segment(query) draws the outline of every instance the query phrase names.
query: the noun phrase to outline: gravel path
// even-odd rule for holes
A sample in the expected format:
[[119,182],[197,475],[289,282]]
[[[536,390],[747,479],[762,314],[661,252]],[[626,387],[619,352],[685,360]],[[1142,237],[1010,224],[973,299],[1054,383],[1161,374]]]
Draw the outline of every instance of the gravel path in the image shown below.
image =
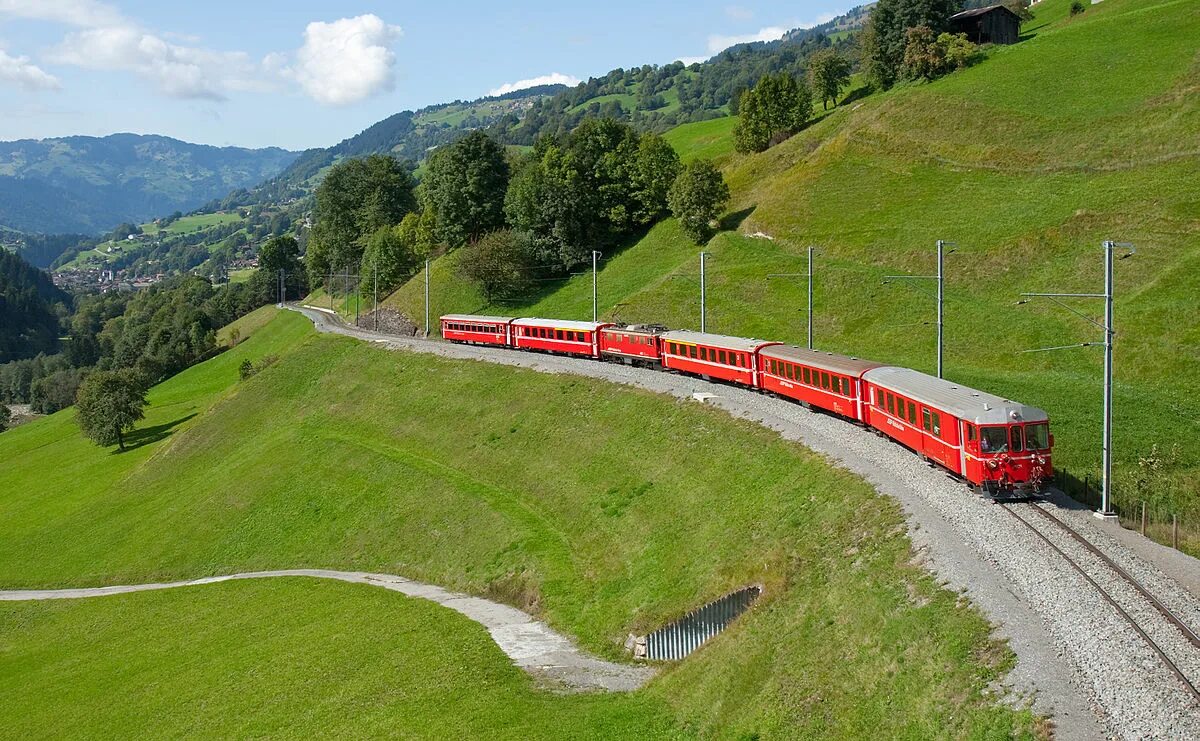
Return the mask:
[[[998,505],[970,493],[962,484],[896,444],[849,422],[749,390],[669,373],[589,360],[383,335],[348,327],[328,312],[307,307],[289,307],[308,315],[319,331],[348,335],[396,349],[414,350],[456,359],[472,359],[548,372],[583,375],[685,398],[699,398],[735,416],[755,421],[826,456],[869,481],[881,493],[898,499],[907,517],[909,534],[921,560],[951,588],[964,591],[997,628],[997,635],[1008,640],[1019,662],[1006,678],[1008,698],[1052,717],[1058,739],[1088,739],[1102,737],[1200,739],[1200,709],[1174,677],[1170,676],[1138,636],[1062,558],[1019,523],[997,510]],[[1080,529],[1190,624],[1200,627],[1200,600],[1140,553],[1136,553],[1097,526],[1066,497],[1053,500]],[[1171,572],[1196,571],[1200,563],[1181,554],[1172,554]],[[1196,662],[1195,648],[1172,644],[1189,667]]]
[[652,676],[653,670],[647,667],[615,664],[592,657],[579,649],[568,639],[526,613],[511,607],[484,599],[454,592],[394,575],[314,569],[293,569],[243,573],[176,582],[75,589],[0,591],[0,601],[14,601],[85,598],[191,586],[246,579],[281,577],[312,577],[378,586],[414,597],[429,600],[458,612],[484,626],[497,644],[518,666],[537,677],[548,679],[574,690],[630,691],[639,688]]

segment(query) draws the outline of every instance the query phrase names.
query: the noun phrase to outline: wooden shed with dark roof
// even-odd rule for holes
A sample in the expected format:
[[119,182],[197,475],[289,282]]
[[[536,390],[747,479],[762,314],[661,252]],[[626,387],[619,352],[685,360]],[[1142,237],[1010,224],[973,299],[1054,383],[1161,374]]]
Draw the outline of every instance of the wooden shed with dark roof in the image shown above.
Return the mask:
[[964,33],[971,42],[978,44],[1014,44],[1019,40],[1020,18],[1011,10],[1003,5],[992,5],[987,7],[965,10],[950,17],[949,24],[951,33]]

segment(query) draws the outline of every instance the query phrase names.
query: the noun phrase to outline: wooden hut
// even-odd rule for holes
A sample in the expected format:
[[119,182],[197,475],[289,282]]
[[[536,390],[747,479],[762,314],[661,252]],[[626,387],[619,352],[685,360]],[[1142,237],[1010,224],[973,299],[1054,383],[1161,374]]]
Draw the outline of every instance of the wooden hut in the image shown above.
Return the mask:
[[1013,11],[1002,5],[993,5],[987,7],[965,10],[950,17],[949,21],[951,33],[964,33],[969,40],[977,44],[1013,44],[1019,40],[1020,19]]

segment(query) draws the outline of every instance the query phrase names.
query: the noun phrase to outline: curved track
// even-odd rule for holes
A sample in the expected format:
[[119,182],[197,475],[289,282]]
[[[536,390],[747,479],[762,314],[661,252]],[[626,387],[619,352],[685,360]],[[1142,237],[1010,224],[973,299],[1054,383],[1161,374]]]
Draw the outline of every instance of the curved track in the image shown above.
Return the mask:
[[1002,509],[1028,529],[1060,556],[1101,595],[1104,600],[1124,619],[1152,650],[1166,667],[1183,685],[1196,701],[1200,703],[1200,690],[1160,644],[1151,637],[1143,625],[1073,557],[1067,553],[1017,512],[1017,507],[1027,507],[1064,532],[1102,562],[1126,584],[1157,610],[1167,623],[1177,630],[1196,648],[1200,648],[1200,635],[1187,625],[1136,579],[1072,527],[1039,505],[1030,503],[1026,505],[1002,504]]

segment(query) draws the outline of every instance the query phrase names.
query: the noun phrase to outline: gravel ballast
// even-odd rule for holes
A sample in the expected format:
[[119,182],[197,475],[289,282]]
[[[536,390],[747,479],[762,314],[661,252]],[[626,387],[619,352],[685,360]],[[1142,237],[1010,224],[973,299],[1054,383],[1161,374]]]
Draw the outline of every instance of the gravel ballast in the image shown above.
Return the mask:
[[[855,424],[750,390],[669,373],[590,360],[376,334],[346,326],[326,311],[294,306],[312,320],[319,330],[352,336],[389,347],[431,353],[450,358],[479,360],[547,372],[583,375],[686,398],[702,393],[706,402],[738,417],[755,421],[830,458],[867,479],[881,493],[898,499],[905,513],[910,537],[926,566],[953,589],[964,591],[1009,642],[1019,663],[1007,678],[1012,702],[1031,701],[1034,711],[1051,716],[1058,739],[1098,737],[1200,739],[1200,706],[1132,628],[1060,555],[991,501],[971,493],[960,481],[926,464],[908,450]],[[1194,684],[1200,681],[1200,653],[1109,569],[1037,513],[1017,511],[1083,567],[1145,626]],[[1072,525],[1144,585],[1188,625],[1200,630],[1200,600],[1154,565],[1087,520],[1092,517],[1062,496],[1042,505]]]

